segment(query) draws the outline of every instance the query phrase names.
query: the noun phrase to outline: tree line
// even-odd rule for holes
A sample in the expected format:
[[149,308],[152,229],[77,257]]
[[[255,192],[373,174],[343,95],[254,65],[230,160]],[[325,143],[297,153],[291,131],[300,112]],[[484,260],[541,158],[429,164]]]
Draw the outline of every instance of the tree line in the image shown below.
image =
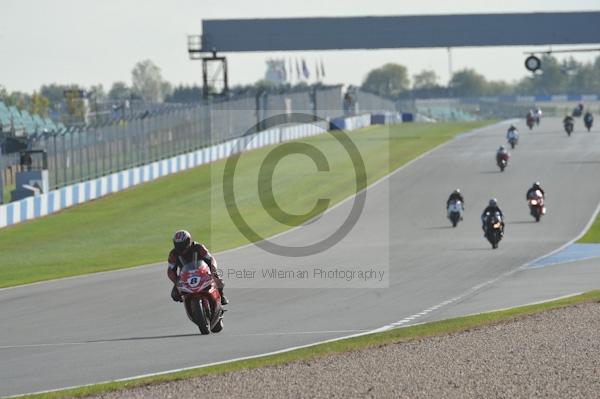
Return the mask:
[[[410,77],[406,67],[399,64],[389,63],[369,71],[361,86],[363,90],[394,99],[432,98],[441,97],[469,97],[509,95],[583,94],[600,93],[600,55],[593,62],[583,63],[571,58],[559,61],[551,55],[545,55],[541,58],[542,64],[542,71],[513,82],[489,80],[473,69],[467,68],[455,72],[447,85],[440,84],[438,75],[432,70],[424,70]],[[84,91],[88,100],[100,103],[110,101],[117,103],[129,100],[140,100],[156,103],[164,102],[181,103],[202,101],[202,87],[195,85],[180,85],[175,87],[163,78],[159,67],[150,60],[144,60],[135,64],[131,72],[131,83],[120,81],[114,82],[107,91],[100,83],[87,88],[77,84],[45,84],[31,94],[18,91],[10,92],[0,85],[0,99],[10,106],[14,105],[31,113],[46,116],[52,111],[60,114],[65,112],[78,118],[84,112],[83,102],[80,97],[65,96],[65,91]],[[230,97],[253,95],[264,93],[281,93],[307,90],[310,86],[305,83],[278,85],[265,80],[260,80],[254,84],[233,86],[230,91]]]
[[[101,83],[87,87],[77,84],[50,84],[42,85],[39,90],[30,94],[19,91],[8,92],[5,88],[0,85],[0,99],[9,106],[16,106],[20,109],[28,110],[30,113],[48,117],[50,110],[59,113],[65,112],[76,117],[80,117],[84,111],[83,98],[93,102],[104,102],[108,101],[121,102],[128,100],[142,100],[155,103],[165,101],[174,91],[172,85],[162,77],[161,70],[150,60],[144,60],[135,64],[131,72],[131,84],[122,81],[114,82],[107,92]],[[70,93],[81,93],[81,95],[70,95]]]
[[508,82],[500,80],[488,80],[481,74],[470,68],[463,69],[455,72],[447,85],[440,84],[438,75],[433,70],[424,70],[414,75],[411,82],[407,68],[403,65],[390,63],[372,70],[368,73],[361,86],[363,90],[391,98],[407,99],[415,98],[458,97],[469,97],[511,95],[587,94],[600,93],[600,55],[593,62],[581,63],[571,57],[560,62],[551,55],[545,55],[541,58],[542,70],[513,82]]

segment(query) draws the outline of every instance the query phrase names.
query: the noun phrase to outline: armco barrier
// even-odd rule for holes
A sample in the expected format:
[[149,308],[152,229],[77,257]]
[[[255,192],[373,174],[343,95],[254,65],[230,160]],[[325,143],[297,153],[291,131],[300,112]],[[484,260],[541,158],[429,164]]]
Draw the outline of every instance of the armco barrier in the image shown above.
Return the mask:
[[330,130],[353,130],[365,127],[371,125],[371,114],[365,114],[352,117],[340,118],[335,118],[330,121]]
[[[53,191],[0,206],[0,228],[16,224],[28,220],[44,216],[75,205],[90,201],[115,192],[168,175],[215,161],[224,158],[237,151],[245,149],[254,149],[269,145],[319,134],[326,131],[326,127],[322,124],[303,124],[265,130],[248,137],[230,140],[216,145],[130,169],[87,181],[67,186]],[[352,130],[365,127],[370,125],[370,114],[344,118],[344,130]],[[239,140],[246,140],[241,146]]]
[[378,113],[371,114],[370,124],[373,125],[379,124],[380,125],[386,125],[400,123],[403,119],[403,114],[396,112],[380,112]]

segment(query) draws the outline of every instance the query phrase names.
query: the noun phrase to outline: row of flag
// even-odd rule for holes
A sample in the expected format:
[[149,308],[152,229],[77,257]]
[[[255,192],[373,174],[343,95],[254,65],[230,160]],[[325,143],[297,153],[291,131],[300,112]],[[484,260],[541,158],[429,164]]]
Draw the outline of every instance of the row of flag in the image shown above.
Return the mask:
[[320,81],[326,76],[323,60],[315,60],[314,68],[312,71],[304,58],[300,60],[298,58],[294,59],[289,58],[287,62],[283,60],[279,63],[276,71],[282,81],[292,82],[295,74],[295,81],[298,82],[308,80],[313,76],[316,78],[316,81]]

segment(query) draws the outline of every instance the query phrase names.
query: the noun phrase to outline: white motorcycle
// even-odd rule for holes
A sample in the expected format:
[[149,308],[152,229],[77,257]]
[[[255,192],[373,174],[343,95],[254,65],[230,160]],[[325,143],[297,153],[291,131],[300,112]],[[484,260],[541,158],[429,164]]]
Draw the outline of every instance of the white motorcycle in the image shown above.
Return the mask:
[[448,219],[451,221],[453,227],[456,227],[459,221],[463,219],[463,212],[464,210],[462,202],[459,200],[455,201],[453,201],[448,205],[447,214]]
[[514,130],[510,130],[507,134],[507,140],[510,145],[512,149],[514,149],[519,140],[519,135],[518,131]]

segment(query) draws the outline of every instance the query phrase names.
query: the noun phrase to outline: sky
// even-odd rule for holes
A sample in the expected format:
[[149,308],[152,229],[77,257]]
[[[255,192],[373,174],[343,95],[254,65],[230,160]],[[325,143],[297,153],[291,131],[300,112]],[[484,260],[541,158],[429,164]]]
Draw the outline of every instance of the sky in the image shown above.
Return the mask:
[[[87,87],[101,83],[107,91],[115,80],[131,83],[131,69],[139,60],[150,59],[160,67],[164,78],[174,84],[201,84],[201,64],[197,61],[190,61],[187,52],[187,35],[201,34],[201,20],[208,19],[287,17],[437,14],[600,10],[600,0],[505,0],[501,2],[466,0],[441,1],[425,0],[414,1],[396,0],[310,0],[294,1],[272,0],[50,0],[0,0],[0,84],[11,91],[33,92],[43,84],[56,83],[77,83]],[[228,53],[230,85],[252,83],[264,77],[267,58],[304,58],[310,68],[318,60],[323,60],[326,72],[324,83],[360,84],[369,70],[390,62],[402,64],[407,67],[411,76],[425,69],[434,69],[443,85],[450,79],[447,49],[404,49],[392,50],[314,51],[282,53]],[[485,75],[488,79],[513,81],[528,75],[523,66],[524,51],[548,48],[492,47],[486,48],[456,48],[452,50],[452,71],[470,67]],[[600,53],[572,53],[578,61],[590,61]]]

